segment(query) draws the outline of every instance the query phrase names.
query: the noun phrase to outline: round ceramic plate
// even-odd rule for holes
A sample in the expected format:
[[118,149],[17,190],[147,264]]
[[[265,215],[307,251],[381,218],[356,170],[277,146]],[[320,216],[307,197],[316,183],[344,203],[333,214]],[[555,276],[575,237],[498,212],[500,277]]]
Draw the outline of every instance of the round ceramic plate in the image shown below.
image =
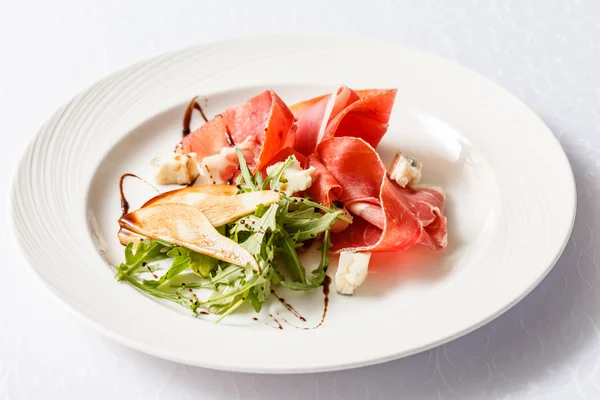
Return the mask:
[[[458,337],[497,317],[531,291],[550,270],[564,247],[572,227],[576,205],[575,185],[569,163],[553,134],[535,114],[503,88],[458,65],[418,51],[370,40],[327,37],[267,37],[226,41],[187,49],[142,62],[108,77],[74,98],[47,122],[27,150],[15,174],[11,198],[13,231],[36,276],[68,307],[111,338],[146,353],[188,364],[227,370],[274,373],[326,371],[368,365],[419,352]],[[206,112],[212,116],[271,87],[289,104],[331,91],[341,83],[353,88],[398,88],[389,130],[377,150],[386,162],[398,147],[424,161],[424,182],[446,189],[449,245],[442,253],[418,248],[398,254],[373,254],[368,279],[351,298],[332,293],[325,322],[317,329],[296,329],[318,325],[323,312],[323,294],[319,291],[286,298],[308,319],[306,323],[294,319],[280,302],[270,303],[258,317],[246,310],[218,324],[192,316],[184,309],[173,308],[114,280],[112,266],[122,261],[122,250],[115,235],[120,214],[118,180],[125,171],[151,178],[150,161],[156,155],[169,154],[180,139],[182,114],[188,101],[197,94],[203,97]],[[130,193],[144,197],[144,187],[129,189]],[[284,329],[274,329],[276,321],[267,314],[275,315]]]

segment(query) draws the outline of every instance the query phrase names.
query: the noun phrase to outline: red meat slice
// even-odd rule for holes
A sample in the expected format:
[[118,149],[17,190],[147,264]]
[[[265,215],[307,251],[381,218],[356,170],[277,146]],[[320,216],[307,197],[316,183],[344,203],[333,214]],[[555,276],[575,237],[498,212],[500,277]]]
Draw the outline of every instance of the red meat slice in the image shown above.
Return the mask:
[[[243,104],[228,109],[193,132],[185,137],[175,150],[181,153],[196,152],[198,162],[206,157],[221,153],[222,149],[235,146],[241,149],[250,168],[254,171],[262,170],[274,156],[284,148],[292,146],[294,142],[296,125],[291,111],[276,93],[271,90],[267,90]],[[233,176],[221,176],[222,181],[226,181]],[[225,175],[233,175],[229,168]],[[226,159],[231,158],[228,151]]]
[[[337,251],[347,248],[363,251],[396,251],[405,249],[417,244],[423,244],[436,249],[445,247],[447,238],[446,219],[443,213],[445,199],[442,192],[433,188],[402,188],[388,178],[384,165],[372,146],[362,139],[350,137],[336,137],[324,141],[318,145],[314,156],[310,160],[311,165],[321,164],[323,168],[316,171],[324,179],[334,179],[342,191],[334,194],[348,210],[358,216],[348,228],[332,236],[333,250]],[[324,203],[332,198],[332,192],[327,190],[327,186],[323,185],[309,192],[314,199]]]
[[297,119],[298,126],[294,149],[307,156],[312,154],[318,144],[322,141],[332,137],[349,136],[362,138],[374,147],[376,147],[387,130],[388,124],[396,93],[396,89],[378,89],[354,91],[346,86],[342,86],[332,94],[324,95],[298,103],[290,107]]

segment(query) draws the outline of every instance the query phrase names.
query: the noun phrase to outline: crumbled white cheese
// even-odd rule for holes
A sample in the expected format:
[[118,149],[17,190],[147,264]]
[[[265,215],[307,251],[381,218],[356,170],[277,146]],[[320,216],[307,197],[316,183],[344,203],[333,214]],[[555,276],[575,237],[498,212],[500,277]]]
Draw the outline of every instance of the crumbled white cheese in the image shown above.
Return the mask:
[[155,168],[155,174],[154,178],[157,184],[165,185],[172,184],[177,184],[181,185],[190,184],[199,176],[199,171],[195,153],[190,153],[186,154],[178,154],[171,156],[154,158],[150,164]]
[[422,163],[415,159],[404,155],[399,151],[398,151],[388,171],[391,179],[395,180],[401,187],[411,186],[417,184],[421,178]]
[[371,252],[357,252],[350,250],[345,250],[341,252],[335,277],[337,293],[349,295],[353,294],[355,289],[363,283],[367,275]]
[[214,180],[212,178],[210,174],[202,163],[197,163],[198,171],[199,169],[199,174],[195,181],[194,180],[193,186],[199,186],[203,185],[212,184]]
[[344,212],[343,216],[349,220],[351,222],[347,222],[340,219],[336,219],[334,223],[331,225],[330,229],[332,233],[338,233],[348,228],[352,222],[354,217],[353,216],[349,211],[349,210],[344,207],[340,209]]
[[237,167],[238,163],[237,157],[235,155],[235,148],[223,147],[219,153],[203,158],[201,164],[208,173],[211,179],[211,183],[226,183],[222,178],[221,180],[222,171]]
[[[291,156],[293,159],[292,163],[283,171],[280,181],[276,187],[273,187],[289,195],[301,191],[308,189],[313,183],[315,167],[310,167],[307,169],[303,169],[295,156]],[[274,170],[284,164],[282,161],[267,168],[266,172],[269,174]]]

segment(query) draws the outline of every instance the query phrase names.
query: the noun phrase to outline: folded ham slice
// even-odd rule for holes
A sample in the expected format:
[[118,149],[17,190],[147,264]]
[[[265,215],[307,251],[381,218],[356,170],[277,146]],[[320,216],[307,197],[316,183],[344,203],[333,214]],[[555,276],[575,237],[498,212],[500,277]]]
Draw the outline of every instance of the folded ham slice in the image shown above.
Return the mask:
[[274,91],[268,90],[248,100],[246,103],[228,109],[203,125],[195,131],[186,136],[177,147],[176,151],[182,153],[196,152],[198,162],[208,157],[221,154],[233,167],[222,169],[220,179],[225,182],[236,174],[235,167],[237,163],[233,146],[241,150],[250,168],[254,171],[262,170],[272,158],[284,148],[293,146],[295,138],[296,127],[293,114],[290,110]]
[[348,210],[356,216],[353,223],[346,229],[332,236],[333,252],[348,248],[360,251],[394,251],[403,250],[417,244],[423,244],[437,250],[446,246],[447,239],[446,218],[443,214],[445,198],[440,190],[432,188],[403,188],[389,179],[382,161],[372,146],[363,139],[351,137],[335,137],[318,144],[314,155],[309,158],[310,165],[315,167],[319,179],[334,181],[336,190],[329,190],[329,185],[312,186],[308,192],[317,202],[330,203],[336,200],[341,201]]
[[330,207],[333,202],[339,199],[342,193],[342,187],[335,177],[331,174],[327,168],[320,160],[317,156],[313,154],[307,160],[308,165],[315,168],[315,173],[313,182],[307,191],[309,195],[320,203],[328,207]]
[[387,130],[390,115],[396,95],[396,89],[353,90],[345,86],[341,86],[334,93],[318,97],[298,103],[290,107],[297,119],[297,129],[294,149],[307,156],[313,153],[314,149],[321,141],[333,137],[351,136],[362,138],[375,148]]

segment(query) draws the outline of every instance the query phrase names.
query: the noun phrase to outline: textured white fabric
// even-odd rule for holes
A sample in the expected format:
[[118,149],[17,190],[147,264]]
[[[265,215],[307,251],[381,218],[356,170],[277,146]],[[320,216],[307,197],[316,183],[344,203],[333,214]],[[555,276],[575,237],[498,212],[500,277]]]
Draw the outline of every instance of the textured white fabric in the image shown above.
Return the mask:
[[[368,1],[237,1],[91,0],[16,1],[0,0],[0,99],[2,188],[7,192],[11,172],[23,148],[41,124],[62,103],[106,74],[153,55],[204,41],[236,36],[276,33],[336,33],[371,36],[430,51],[468,66],[505,86],[538,112],[559,138],[572,163],[578,187],[578,213],[573,235],[556,267],[533,293],[499,319],[460,339],[430,351],[390,363],[343,372],[292,376],[266,376],[220,372],[188,367],[150,357],[118,345],[101,336],[58,304],[31,274],[9,238],[5,213],[0,217],[3,283],[0,292],[0,399],[422,399],[600,399],[600,22],[600,2],[578,0]],[[0,205],[5,208],[6,196],[1,196]]]

